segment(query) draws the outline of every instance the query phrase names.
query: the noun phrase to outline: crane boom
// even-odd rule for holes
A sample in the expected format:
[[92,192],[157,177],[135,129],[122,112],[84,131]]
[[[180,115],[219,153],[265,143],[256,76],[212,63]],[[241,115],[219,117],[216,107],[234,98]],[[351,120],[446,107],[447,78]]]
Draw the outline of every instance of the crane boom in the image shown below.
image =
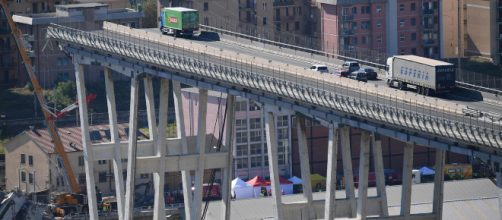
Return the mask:
[[[32,84],[34,89],[35,94],[40,105],[41,106],[46,106],[46,101],[43,95],[43,91],[36,76],[33,71],[31,60],[29,58],[24,45],[22,37],[21,32],[17,27],[15,23],[12,18],[11,14],[8,10],[7,4],[6,0],[2,0],[1,5],[5,13],[4,13],[7,19],[20,54],[23,61]],[[69,160],[56,128],[55,121],[51,119],[51,115],[46,108],[41,108],[50,134],[53,141],[55,150],[58,155],[62,158],[64,167],[68,176],[69,183],[72,191],[76,193],[80,192],[80,188],[77,182],[69,161]]]

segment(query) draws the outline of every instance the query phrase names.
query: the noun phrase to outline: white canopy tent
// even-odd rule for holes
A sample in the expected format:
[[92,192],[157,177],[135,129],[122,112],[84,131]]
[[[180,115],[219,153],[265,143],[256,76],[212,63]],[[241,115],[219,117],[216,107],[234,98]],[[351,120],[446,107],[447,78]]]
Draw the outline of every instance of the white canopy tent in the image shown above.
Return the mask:
[[240,199],[253,198],[253,187],[238,177],[233,180],[232,181],[231,190],[232,188],[231,194],[232,192],[232,197],[234,197],[236,199]]
[[288,180],[292,182],[294,186],[295,185],[298,184],[302,184],[303,182],[301,179],[295,176],[292,177],[288,179]]

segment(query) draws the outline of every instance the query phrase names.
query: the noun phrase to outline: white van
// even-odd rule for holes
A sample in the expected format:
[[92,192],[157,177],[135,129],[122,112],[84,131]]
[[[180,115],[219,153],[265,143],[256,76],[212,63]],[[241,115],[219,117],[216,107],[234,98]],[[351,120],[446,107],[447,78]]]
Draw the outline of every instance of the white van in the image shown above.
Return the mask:
[[311,71],[316,71],[322,73],[328,73],[329,71],[327,66],[326,65],[318,64],[313,64],[310,68]]

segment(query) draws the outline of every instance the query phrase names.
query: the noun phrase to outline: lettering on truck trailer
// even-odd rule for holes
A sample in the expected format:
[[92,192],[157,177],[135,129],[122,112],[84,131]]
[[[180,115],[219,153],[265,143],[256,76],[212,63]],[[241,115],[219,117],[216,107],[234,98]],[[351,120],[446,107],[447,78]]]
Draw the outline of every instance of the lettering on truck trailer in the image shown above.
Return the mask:
[[415,78],[424,80],[429,81],[429,73],[424,71],[423,73],[421,70],[417,70],[412,68],[406,67],[401,66],[400,71],[400,75],[408,76],[413,77]]
[[172,16],[168,17],[169,23],[177,23],[177,18],[175,17],[170,17]]

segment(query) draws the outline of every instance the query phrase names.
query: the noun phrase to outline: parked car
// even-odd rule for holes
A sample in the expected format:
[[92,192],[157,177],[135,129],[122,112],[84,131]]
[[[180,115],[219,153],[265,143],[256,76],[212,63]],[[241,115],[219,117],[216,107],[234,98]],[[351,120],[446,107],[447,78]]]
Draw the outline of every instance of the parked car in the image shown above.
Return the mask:
[[361,68],[357,71],[359,72],[363,72],[365,73],[368,80],[375,80],[377,79],[377,75],[376,71],[372,68]]
[[348,77],[348,78],[357,80],[358,81],[367,82],[367,77],[365,72],[357,71],[350,73]]
[[327,66],[325,65],[319,64],[315,64],[311,66],[310,69],[312,71],[316,71],[322,73],[328,73],[329,71]]

